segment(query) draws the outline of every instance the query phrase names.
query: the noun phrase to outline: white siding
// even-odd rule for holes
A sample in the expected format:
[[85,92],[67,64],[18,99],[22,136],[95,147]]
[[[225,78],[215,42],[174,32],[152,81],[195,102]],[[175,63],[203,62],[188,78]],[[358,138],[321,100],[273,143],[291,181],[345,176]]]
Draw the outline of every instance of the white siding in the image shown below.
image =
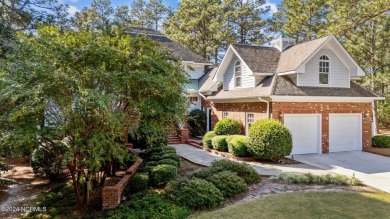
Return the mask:
[[[231,62],[230,63],[224,76],[224,80],[223,84],[224,90],[230,90],[235,89],[234,82],[234,66],[235,62],[239,60],[237,56],[234,55]],[[255,85],[255,78],[253,75],[249,75],[251,74],[247,66],[242,62],[241,63],[241,71],[242,75],[241,82],[242,86],[239,88],[245,88],[254,87]]]
[[188,74],[190,79],[199,79],[204,73],[204,68],[206,67],[202,66],[194,66],[188,65],[191,67],[188,67],[185,69],[187,74]]
[[350,85],[350,79],[349,70],[338,58],[332,50],[321,49],[306,65],[304,74],[298,74],[299,79],[298,80],[298,86],[325,86],[323,85],[319,85],[319,58],[323,55],[327,55],[330,59],[330,74],[329,87],[341,87],[348,88]]

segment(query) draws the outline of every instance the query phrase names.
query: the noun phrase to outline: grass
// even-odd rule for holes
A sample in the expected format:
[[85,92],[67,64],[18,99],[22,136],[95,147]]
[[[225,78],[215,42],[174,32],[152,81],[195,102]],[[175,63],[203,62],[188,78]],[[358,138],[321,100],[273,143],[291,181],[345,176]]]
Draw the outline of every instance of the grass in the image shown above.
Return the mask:
[[194,215],[190,218],[208,219],[210,218],[217,219],[238,218],[242,219],[277,218],[281,219],[286,218],[298,218],[302,219],[311,218],[390,218],[390,194],[381,192],[298,192],[294,193],[289,193],[270,196],[253,201],[240,204],[210,212]]
[[278,175],[271,177],[271,180],[283,181],[283,182],[291,184],[304,184],[325,185],[330,184],[334,185],[338,185],[355,186],[361,185],[361,181],[354,177],[349,177],[342,175],[332,175],[328,174],[322,175],[314,175],[310,173],[302,174],[292,174],[282,173]]

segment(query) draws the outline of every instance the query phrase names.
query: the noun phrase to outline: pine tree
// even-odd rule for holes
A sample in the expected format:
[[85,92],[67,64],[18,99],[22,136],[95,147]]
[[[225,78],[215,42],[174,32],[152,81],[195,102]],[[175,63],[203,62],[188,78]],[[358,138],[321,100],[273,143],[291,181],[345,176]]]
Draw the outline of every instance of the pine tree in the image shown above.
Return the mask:
[[217,51],[221,44],[224,38],[223,36],[228,30],[223,21],[223,14],[222,16],[223,9],[219,0],[200,0],[196,1],[190,0],[183,0],[180,4],[176,12],[167,22],[164,26],[165,33],[172,39],[205,58],[208,59],[217,54]]
[[74,18],[72,20],[73,26],[79,30],[84,30],[95,29],[105,31],[110,31],[112,24],[111,17],[114,13],[110,0],[93,0],[90,8],[85,7],[81,11],[76,13]]
[[285,0],[279,7],[278,12],[274,14],[272,20],[273,30],[285,33],[295,37],[297,42],[306,41],[314,39],[318,37],[322,32],[320,31],[326,28],[325,20],[328,13],[327,0],[308,0],[304,1],[300,0]]
[[156,30],[160,29],[161,26],[163,21],[167,18],[169,10],[169,8],[164,5],[162,1],[163,0],[151,0],[146,4],[145,11],[145,18],[148,25],[149,26]]
[[264,7],[265,1],[263,0],[225,0],[223,3],[225,7],[225,21],[230,29],[231,35],[235,37],[235,41],[242,44],[250,43],[263,44],[265,40],[265,38],[263,34],[263,30],[266,24],[266,20],[262,20],[262,16],[269,12],[269,7]]
[[144,0],[135,0],[131,5],[131,11],[130,9],[131,18],[133,21],[133,26],[142,27],[140,28],[145,28],[149,27],[147,23],[145,11],[145,9],[147,2]]

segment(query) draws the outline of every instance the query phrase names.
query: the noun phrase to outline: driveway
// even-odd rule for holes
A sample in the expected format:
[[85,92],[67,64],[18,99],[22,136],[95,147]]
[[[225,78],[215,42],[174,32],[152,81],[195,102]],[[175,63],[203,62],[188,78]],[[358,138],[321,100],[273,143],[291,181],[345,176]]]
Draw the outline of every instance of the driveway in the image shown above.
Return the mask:
[[352,152],[341,152],[326,154],[294,155],[294,159],[303,163],[332,172],[349,176],[354,176],[359,179],[365,184],[383,191],[390,193],[390,158],[361,151],[354,151]]

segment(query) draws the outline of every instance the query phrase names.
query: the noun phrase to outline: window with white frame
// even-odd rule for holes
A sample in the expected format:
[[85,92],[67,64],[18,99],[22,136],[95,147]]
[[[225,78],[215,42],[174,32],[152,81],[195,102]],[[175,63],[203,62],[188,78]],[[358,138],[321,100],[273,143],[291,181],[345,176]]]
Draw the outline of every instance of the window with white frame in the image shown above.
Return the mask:
[[328,56],[324,55],[323,54],[320,58],[319,65],[319,84],[326,85],[330,84],[329,83],[329,79],[330,65],[330,60]]
[[224,118],[228,118],[228,112],[223,112],[222,116],[223,120]]
[[193,102],[198,102],[198,97],[196,96],[191,96],[187,98],[190,100],[188,101]]
[[238,62],[235,62],[234,68],[235,72],[235,87],[241,87],[241,65],[240,61],[236,61]]
[[247,113],[247,132],[248,132],[250,127],[254,122],[254,114],[252,113]]

